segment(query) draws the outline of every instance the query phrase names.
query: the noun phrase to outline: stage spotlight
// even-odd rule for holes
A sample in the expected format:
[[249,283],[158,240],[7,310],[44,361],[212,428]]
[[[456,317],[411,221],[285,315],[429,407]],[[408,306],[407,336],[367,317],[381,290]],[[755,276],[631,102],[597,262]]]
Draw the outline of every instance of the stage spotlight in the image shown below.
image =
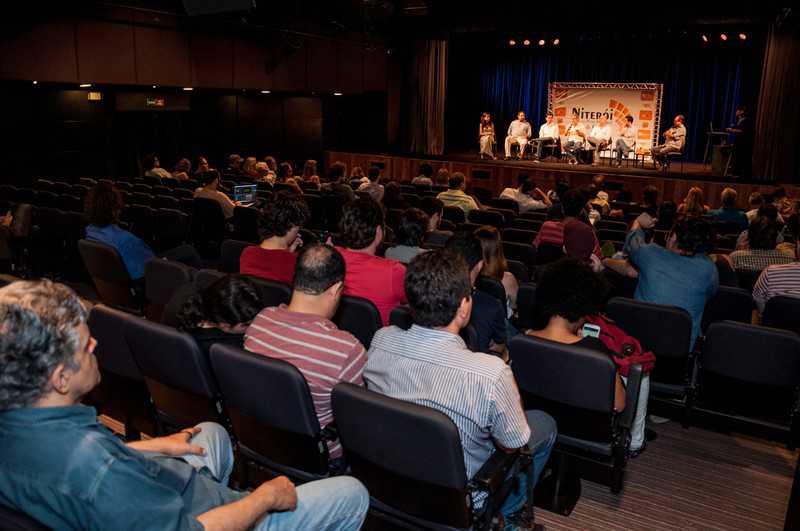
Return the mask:
[[342,96],[342,92],[334,92],[333,95],[336,96]]
[[705,43],[707,43],[709,40],[707,36],[708,35],[703,34],[701,37],[702,41]]
[[155,89],[157,88],[157,85],[152,85],[152,88]]
[[728,39],[728,38],[727,34],[723,33],[721,34],[720,35],[720,39],[723,41],[727,41]]
[[33,85],[37,85],[38,83],[38,81],[37,80],[33,80],[32,83]]
[[508,43],[510,46],[514,46],[516,45],[516,41],[512,39],[508,41]]
[[92,85],[88,83],[84,83],[79,85],[80,88],[90,88]]
[[552,43],[554,46],[558,46],[560,44],[560,40],[559,38],[555,38]]
[[194,89],[191,87],[183,87],[183,91],[191,91]]
[[747,39],[747,35],[744,33],[740,33],[738,36],[740,40],[744,40],[743,41]]
[[532,42],[528,39],[526,39],[523,41],[523,45],[525,46],[529,46],[531,43]]
[[261,93],[264,94],[269,94],[272,92],[269,90],[262,90]]
[[540,39],[538,42],[539,46],[544,46],[546,41],[544,39]]

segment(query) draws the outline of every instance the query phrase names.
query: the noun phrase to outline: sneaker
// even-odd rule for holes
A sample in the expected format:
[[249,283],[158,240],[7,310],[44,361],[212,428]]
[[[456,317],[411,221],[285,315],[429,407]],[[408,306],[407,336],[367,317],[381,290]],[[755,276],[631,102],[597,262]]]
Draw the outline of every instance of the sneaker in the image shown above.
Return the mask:
[[544,531],[545,527],[541,524],[536,524],[533,520],[533,516],[529,520],[525,507],[505,517],[503,531]]
[[654,415],[650,414],[648,418],[649,421],[654,424],[663,424],[671,421],[669,418],[661,417]]
[[533,162],[538,164],[538,163],[542,162],[538,159],[534,159]]
[[630,449],[628,453],[628,457],[631,459],[635,459],[636,458],[646,451],[647,446],[647,442],[645,441],[640,448],[636,449]]

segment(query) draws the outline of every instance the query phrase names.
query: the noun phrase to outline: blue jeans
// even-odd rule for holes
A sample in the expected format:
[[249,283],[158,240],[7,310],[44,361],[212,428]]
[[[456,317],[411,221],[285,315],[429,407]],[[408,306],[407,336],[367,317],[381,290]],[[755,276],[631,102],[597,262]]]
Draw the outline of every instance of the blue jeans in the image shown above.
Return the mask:
[[[360,529],[369,507],[369,495],[365,487],[356,479],[351,477],[342,476],[310,482],[297,487],[297,507],[292,511],[270,513],[255,524],[254,529],[258,531],[297,530],[301,529],[354,531]],[[181,458],[198,470],[206,469],[222,486],[226,486],[233,468],[234,461],[231,442],[227,433],[221,425],[211,422],[205,422],[198,425],[202,431],[192,438],[191,442],[206,449],[205,455],[201,456],[192,455]]]
[[583,147],[583,142],[569,141],[565,145],[565,152],[574,159],[576,158],[577,151]]
[[[557,437],[557,428],[554,419],[545,412],[538,410],[528,410],[526,415],[531,432],[531,437],[528,444],[532,454],[533,475],[534,487],[538,482],[539,477],[549,458],[553,446]],[[511,492],[501,507],[501,512],[505,517],[522,509],[526,501],[533,502],[533,500],[527,500],[528,491],[527,480],[528,475],[526,471],[522,471],[518,476],[518,489]]]
[[629,147],[622,138],[618,138],[615,145],[616,153],[616,159],[617,163],[621,163],[623,157],[627,157],[627,156],[634,148]]

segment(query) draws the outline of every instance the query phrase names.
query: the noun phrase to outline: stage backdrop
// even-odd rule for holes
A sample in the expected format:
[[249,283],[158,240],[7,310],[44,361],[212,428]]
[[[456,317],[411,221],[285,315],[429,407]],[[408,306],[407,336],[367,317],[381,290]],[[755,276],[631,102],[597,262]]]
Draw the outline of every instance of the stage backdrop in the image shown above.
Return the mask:
[[636,149],[648,149],[657,142],[661,110],[662,85],[654,83],[585,83],[555,82],[549,84],[548,97],[548,107],[553,113],[562,136],[573,114],[578,114],[580,123],[589,129],[594,126],[602,114],[607,117],[612,128],[612,138],[617,139],[628,114],[634,117],[634,125],[638,128]]

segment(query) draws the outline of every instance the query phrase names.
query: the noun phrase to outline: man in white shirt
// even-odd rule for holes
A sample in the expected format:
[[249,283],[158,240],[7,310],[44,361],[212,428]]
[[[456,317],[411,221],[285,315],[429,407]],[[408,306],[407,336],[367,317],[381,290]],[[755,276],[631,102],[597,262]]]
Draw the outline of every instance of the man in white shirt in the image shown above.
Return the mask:
[[198,198],[210,199],[219,203],[225,218],[229,219],[233,217],[235,207],[239,205],[239,202],[234,202],[225,194],[218,190],[220,179],[219,173],[215,170],[210,170],[203,174],[204,181],[202,187],[196,189],[193,197]]
[[[612,132],[611,127],[608,123],[607,117],[603,113],[600,117],[597,124],[592,129],[586,140],[589,145],[594,150],[593,155],[598,151],[602,151],[607,146],[611,143]],[[594,158],[593,163],[599,162]]]
[[552,206],[552,202],[548,196],[532,182],[528,180],[528,176],[524,175],[518,175],[518,188],[513,188],[509,187],[504,189],[498,197],[502,199],[511,199],[518,203],[520,213],[535,210],[546,210]]
[[531,143],[536,145],[536,157],[533,161],[537,163],[541,160],[543,146],[555,146],[556,143],[559,136],[559,129],[553,118],[553,112],[548,111],[546,115],[546,122],[541,125],[538,137],[531,140]]
[[158,177],[163,179],[172,178],[171,173],[164,169],[160,167],[160,162],[158,156],[154,154],[148,157],[145,161],[144,165],[147,169],[144,173],[145,176],[152,177]]
[[683,115],[677,115],[674,119],[672,128],[668,129],[664,134],[665,139],[665,143],[651,148],[651,155],[656,166],[659,167],[666,161],[668,153],[679,153],[683,152],[685,143],[686,131],[684,124],[684,119]]
[[635,149],[637,128],[633,124],[634,118],[630,115],[626,116],[626,121],[620,132],[620,136],[615,143],[616,155],[616,166],[619,167],[622,165],[622,158],[627,157],[629,153]]
[[505,140],[505,160],[511,159],[511,148],[512,144],[519,144],[519,150],[518,158],[522,159],[526,147],[531,136],[531,129],[530,124],[526,121],[524,112],[519,112],[516,120],[512,121],[508,129],[507,136]]
[[566,140],[564,147],[565,151],[568,155],[570,164],[577,164],[577,151],[583,147],[586,136],[585,129],[583,125],[579,123],[578,115],[573,113],[570,124],[565,132]]

